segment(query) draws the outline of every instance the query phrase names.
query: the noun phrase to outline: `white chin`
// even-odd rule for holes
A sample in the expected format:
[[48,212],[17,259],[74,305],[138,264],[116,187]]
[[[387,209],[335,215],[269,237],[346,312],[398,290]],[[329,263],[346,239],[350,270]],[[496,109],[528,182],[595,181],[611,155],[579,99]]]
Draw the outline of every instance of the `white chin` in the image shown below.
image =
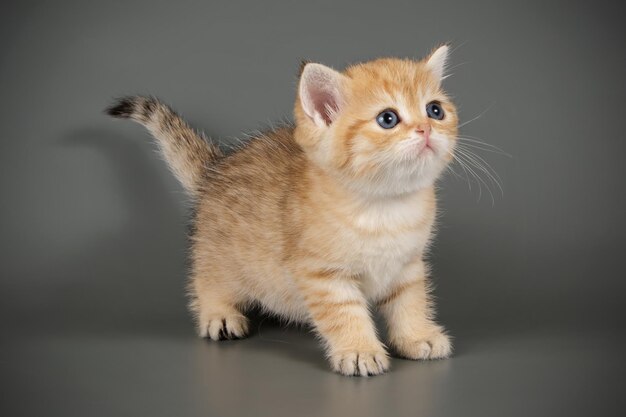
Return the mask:
[[429,155],[425,155],[414,161],[413,166],[405,170],[399,169],[388,177],[387,180],[382,182],[386,184],[380,191],[387,192],[390,194],[402,194],[409,193],[433,186],[435,182],[439,177],[445,165],[434,153],[429,151]]
[[423,185],[421,187],[432,186],[441,174],[446,164],[438,158],[432,151],[429,151],[427,155],[422,156],[420,161],[418,163],[422,163],[421,169],[417,169],[412,177],[415,181],[415,183]]

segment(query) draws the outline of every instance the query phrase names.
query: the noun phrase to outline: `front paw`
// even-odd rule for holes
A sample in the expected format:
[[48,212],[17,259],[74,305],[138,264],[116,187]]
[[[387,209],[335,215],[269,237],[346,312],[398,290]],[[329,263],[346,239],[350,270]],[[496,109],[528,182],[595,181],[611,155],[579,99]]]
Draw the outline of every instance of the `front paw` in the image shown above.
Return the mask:
[[404,358],[416,360],[437,359],[441,359],[449,357],[452,352],[452,345],[449,336],[443,331],[439,329],[428,332],[426,332],[410,337],[402,337],[394,339],[392,343],[398,354]]
[[373,351],[348,351],[333,353],[330,357],[331,365],[334,371],[347,376],[370,376],[382,374],[389,369],[389,359],[386,352],[382,349]]

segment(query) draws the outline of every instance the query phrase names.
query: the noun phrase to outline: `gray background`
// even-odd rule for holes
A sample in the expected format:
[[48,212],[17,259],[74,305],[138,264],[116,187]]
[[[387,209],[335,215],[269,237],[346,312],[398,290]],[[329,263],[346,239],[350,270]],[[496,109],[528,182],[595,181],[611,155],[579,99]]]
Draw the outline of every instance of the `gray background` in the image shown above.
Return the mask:
[[[386,1],[312,2],[123,1],[2,2],[0,9],[0,180],[2,184],[0,291],[2,338],[0,366],[2,416],[241,416],[256,415],[463,416],[618,415],[625,405],[624,319],[625,155],[624,121],[626,99],[623,9],[610,3],[517,1],[394,2]],[[137,125],[109,120],[101,111],[113,97],[131,93],[155,94],[170,103],[192,123],[225,146],[237,136],[291,116],[298,63],[303,57],[336,67],[381,56],[423,57],[437,43],[453,41],[453,76],[445,82],[466,121],[484,113],[461,131],[504,149],[511,157],[480,151],[502,178],[503,195],[492,185],[494,198],[450,174],[441,183],[441,224],[432,255],[440,319],[455,337],[456,352],[451,360],[422,363],[394,359],[391,373],[370,379],[345,378],[331,373],[313,336],[307,329],[290,328],[257,314],[251,339],[214,345],[196,338],[185,307],[186,237],[189,203],[144,131]]]

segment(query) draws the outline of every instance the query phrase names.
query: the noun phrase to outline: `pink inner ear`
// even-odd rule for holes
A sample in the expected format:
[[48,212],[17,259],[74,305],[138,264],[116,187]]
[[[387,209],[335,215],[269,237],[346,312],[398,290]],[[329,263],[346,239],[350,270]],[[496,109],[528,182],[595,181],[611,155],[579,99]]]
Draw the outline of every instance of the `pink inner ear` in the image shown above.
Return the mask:
[[331,68],[318,64],[308,64],[303,71],[300,87],[300,96],[303,109],[308,116],[317,124],[321,127],[328,126],[333,123],[341,109],[342,103],[342,98],[340,92],[342,75]]
[[331,124],[333,120],[333,116],[339,109],[337,101],[335,95],[328,91],[321,88],[310,92],[310,98],[313,104],[315,110],[322,118],[327,125]]

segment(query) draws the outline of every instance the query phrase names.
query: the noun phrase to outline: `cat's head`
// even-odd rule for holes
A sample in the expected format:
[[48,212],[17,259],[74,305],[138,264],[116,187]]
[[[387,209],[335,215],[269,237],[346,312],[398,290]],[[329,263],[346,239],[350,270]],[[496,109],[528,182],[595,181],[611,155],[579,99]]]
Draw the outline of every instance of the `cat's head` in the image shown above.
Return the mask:
[[318,63],[306,63],[302,69],[295,108],[296,124],[296,139],[313,161],[340,178],[359,191],[379,195],[399,195],[432,185],[451,159],[456,139],[458,120],[455,106],[441,88],[449,47],[444,45],[433,51],[428,58],[418,61],[403,59],[380,59],[351,66],[341,73]]

